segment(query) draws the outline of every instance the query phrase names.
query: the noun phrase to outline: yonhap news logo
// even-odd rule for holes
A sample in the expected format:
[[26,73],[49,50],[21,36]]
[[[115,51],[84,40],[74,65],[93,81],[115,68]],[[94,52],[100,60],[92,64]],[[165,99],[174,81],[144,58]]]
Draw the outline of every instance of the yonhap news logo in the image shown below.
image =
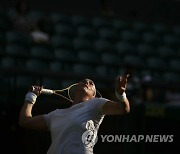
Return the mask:
[[174,136],[175,135],[100,135],[102,143],[103,142],[153,142],[151,143],[156,142],[173,142]]

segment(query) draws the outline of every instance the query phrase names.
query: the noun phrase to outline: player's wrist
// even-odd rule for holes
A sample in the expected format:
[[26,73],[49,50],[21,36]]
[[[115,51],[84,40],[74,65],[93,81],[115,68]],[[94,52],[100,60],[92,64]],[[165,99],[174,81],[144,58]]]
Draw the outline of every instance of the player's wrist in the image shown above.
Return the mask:
[[25,97],[25,101],[34,105],[36,101],[37,97],[37,95],[36,94],[32,92],[28,92]]
[[122,94],[119,94],[115,89],[115,94],[117,99],[121,102],[125,101],[127,99],[126,94],[125,92],[122,92]]

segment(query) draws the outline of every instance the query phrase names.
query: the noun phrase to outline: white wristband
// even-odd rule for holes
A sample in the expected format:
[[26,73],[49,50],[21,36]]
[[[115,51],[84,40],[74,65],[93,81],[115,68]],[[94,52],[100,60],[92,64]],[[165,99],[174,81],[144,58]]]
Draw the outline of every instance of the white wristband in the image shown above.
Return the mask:
[[127,99],[125,91],[124,93],[123,91],[122,95],[119,95],[117,91],[115,89],[115,94],[117,99],[122,102],[123,101],[125,101]]
[[28,92],[25,97],[25,101],[27,101],[33,104],[34,105],[36,101],[37,95],[31,92]]

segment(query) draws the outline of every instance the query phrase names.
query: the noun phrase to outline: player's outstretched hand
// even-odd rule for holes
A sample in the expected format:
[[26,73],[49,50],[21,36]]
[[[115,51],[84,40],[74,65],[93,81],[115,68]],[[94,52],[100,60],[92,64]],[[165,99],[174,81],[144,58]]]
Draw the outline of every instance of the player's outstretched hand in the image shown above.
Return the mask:
[[41,90],[44,88],[41,86],[31,86],[31,89],[30,87],[29,92],[32,92],[38,96],[41,94]]
[[128,74],[124,76],[119,76],[116,78],[115,85],[115,89],[118,93],[118,94],[122,95],[122,93],[126,91],[127,82],[128,80],[129,74]]

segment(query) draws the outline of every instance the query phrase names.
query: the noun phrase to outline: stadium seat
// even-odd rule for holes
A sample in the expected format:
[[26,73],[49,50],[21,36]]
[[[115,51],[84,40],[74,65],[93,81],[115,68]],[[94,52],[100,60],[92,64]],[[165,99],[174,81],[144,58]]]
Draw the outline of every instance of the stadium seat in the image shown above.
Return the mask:
[[93,50],[93,46],[91,41],[87,39],[83,38],[81,38],[77,37],[73,39],[73,48],[75,51],[84,50]]
[[91,65],[81,64],[74,64],[73,67],[73,73],[74,73],[78,75],[85,75],[85,76],[89,75],[93,75],[94,74],[94,70],[92,66]]
[[8,31],[6,34],[6,42],[9,44],[15,43],[16,44],[17,43],[23,45],[30,45],[32,42],[32,38],[30,37],[31,36],[22,32],[16,31]]
[[75,27],[71,26],[73,25],[63,23],[60,23],[56,24],[54,28],[55,30],[55,34],[57,34],[57,35],[71,38],[75,36],[76,34],[75,35],[76,30]]
[[172,72],[167,72],[163,73],[163,78],[165,82],[174,83],[179,83],[180,81],[180,79],[179,81],[180,77],[178,73]]
[[61,89],[61,81],[58,79],[56,79],[44,77],[42,80],[42,84],[44,88],[56,90],[57,89]]
[[167,46],[159,46],[157,49],[157,54],[161,57],[168,60],[168,59],[176,57],[176,53],[175,50],[174,50],[171,48]]
[[142,34],[142,41],[145,43],[156,46],[160,44],[160,40],[161,41],[159,36],[158,35],[158,34],[151,32],[146,32]]
[[172,29],[173,36],[174,35],[178,37],[180,36],[180,26],[174,26]]
[[127,55],[123,58],[124,60],[125,65],[130,66],[134,68],[141,69],[144,67],[144,63],[143,58],[140,57],[136,55]]
[[0,32],[0,45],[1,47],[6,45],[6,39],[5,34],[4,34]]
[[67,15],[60,13],[51,13],[50,16],[51,21],[52,20],[54,24],[62,23],[67,24],[71,24],[71,18]]
[[102,39],[109,41],[116,41],[118,39],[118,35],[117,34],[113,29],[105,28],[100,28],[98,32],[98,36],[101,40]]
[[124,41],[130,42],[132,44],[139,42],[140,39],[137,33],[131,30],[122,30],[119,35],[121,40]]
[[18,75],[15,80],[16,82],[16,87],[22,89],[26,89],[28,91],[31,86],[36,84],[36,81],[33,77],[29,76],[22,75]]
[[86,62],[91,64],[96,63],[100,62],[99,61],[97,54],[92,51],[84,50],[80,50],[82,51],[79,51],[77,55],[80,62]]
[[137,49],[133,48],[133,45],[132,44],[128,42],[122,41],[120,43],[120,41],[116,43],[115,46],[118,53],[118,54],[123,55],[131,53],[132,54],[136,52],[133,52]]
[[9,21],[6,19],[8,18],[4,19],[0,18],[0,32],[2,33],[6,32],[11,29],[11,25]]
[[29,48],[16,44],[11,44],[13,45],[6,45],[6,49],[5,53],[12,56],[20,57],[21,58],[30,56],[29,55]]
[[108,28],[112,28],[112,25],[110,21],[107,20],[109,19],[105,19],[100,17],[93,17],[91,22],[94,28],[98,29],[101,28],[106,28],[104,27]]
[[100,76],[107,76],[108,74],[108,66],[104,65],[100,65],[96,67],[95,70],[96,74]]
[[142,57],[148,57],[149,56],[156,55],[156,51],[155,48],[154,48],[150,45],[146,43],[141,43],[137,44],[136,48],[137,46],[137,51],[138,55],[140,55]]
[[105,52],[106,53],[102,53],[101,56],[101,63],[105,65],[109,65],[107,64],[111,65],[115,65],[116,66],[121,64],[122,60],[118,55],[113,53]]
[[49,71],[48,63],[45,61],[33,59],[30,59],[26,61],[25,66],[27,69],[28,70],[39,71],[37,72],[45,71]]
[[112,27],[118,32],[123,31],[121,30],[129,29],[129,24],[122,20],[118,19],[114,19],[113,21],[112,19]]
[[62,49],[58,49],[54,51],[54,58],[61,61],[61,60],[63,61],[72,62],[70,61],[75,61],[76,60],[76,56],[75,53],[71,52],[73,51]]
[[155,57],[148,57],[146,61],[148,67],[146,68],[149,69],[150,69],[158,71],[163,71],[167,69],[168,69],[168,64],[164,61],[166,60],[164,60],[159,57],[153,56]]
[[176,72],[180,72],[180,60],[178,58],[174,58],[169,60],[169,65],[171,70]]
[[52,72],[57,72],[57,73],[62,71],[63,67],[62,63],[58,61],[52,61],[49,63],[49,67]]
[[82,25],[84,26],[78,26],[77,29],[77,36],[80,37],[93,40],[94,39],[96,38],[96,33],[95,29],[91,28],[93,27]]
[[50,41],[52,46],[55,50],[57,48],[64,49],[72,49],[72,45],[71,40],[67,37],[60,36],[55,34],[55,35],[52,36]]
[[32,58],[45,58],[49,59],[53,57],[53,52],[52,52],[47,48],[39,46],[34,46],[36,47],[31,47],[31,50],[30,48],[31,51],[30,50],[31,54]]
[[113,52],[115,50],[113,44],[111,42],[104,40],[100,39],[96,39],[98,40],[95,40],[94,45],[95,51],[98,53],[109,52]]
[[74,14],[71,18],[71,21],[73,25],[78,27],[81,26],[87,25],[91,25],[91,24],[90,20],[83,16],[75,15]]
[[14,58],[10,57],[4,57],[0,59],[1,65],[1,67],[5,68],[14,67],[16,66],[16,60]]
[[152,31],[159,35],[166,34],[168,32],[168,28],[164,25],[166,24],[162,24],[156,23],[154,25],[153,23],[150,27]]
[[136,32],[141,33],[149,30],[149,26],[143,22],[141,21],[134,21],[136,22],[132,23],[132,30]]
[[45,13],[43,11],[35,10],[30,10],[27,15],[27,17],[30,21],[34,22],[34,24],[41,18],[45,16]]
[[179,46],[180,42],[178,38],[179,37],[174,36],[176,35],[168,34],[164,34],[166,35],[162,36],[162,43],[163,41],[164,45],[167,45],[171,47],[172,48],[180,47]]

